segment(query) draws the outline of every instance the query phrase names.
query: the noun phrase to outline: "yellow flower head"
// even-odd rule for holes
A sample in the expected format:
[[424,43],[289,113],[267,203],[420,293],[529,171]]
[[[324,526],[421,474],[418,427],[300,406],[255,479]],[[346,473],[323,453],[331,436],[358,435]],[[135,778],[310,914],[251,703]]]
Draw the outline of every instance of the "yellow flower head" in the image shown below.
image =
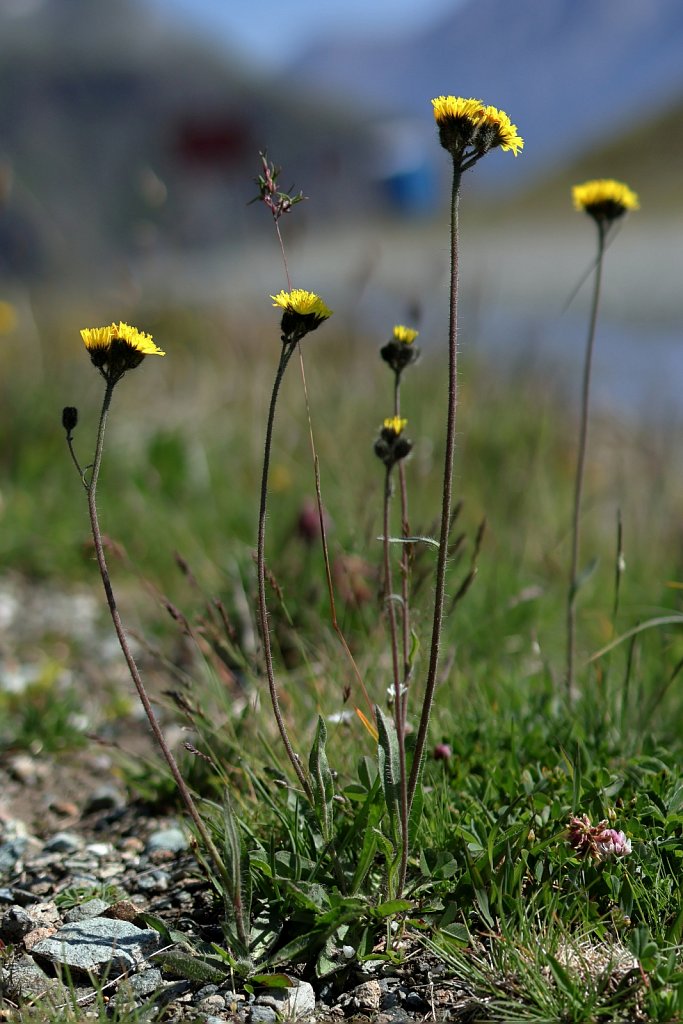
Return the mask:
[[407,420],[395,415],[395,416],[383,419],[383,428],[398,437],[403,431],[407,424]]
[[389,472],[397,462],[403,459],[409,454],[413,447],[412,443],[403,433],[408,421],[397,415],[384,419],[379,435],[374,444],[374,451],[377,456],[384,464]]
[[438,126],[452,120],[475,121],[480,118],[483,107],[482,101],[476,99],[442,95],[432,99],[433,113]]
[[419,333],[417,330],[401,325],[395,325],[393,329],[393,336],[394,340],[405,344],[411,344],[418,337]]
[[485,106],[480,124],[480,136],[491,132],[493,140],[488,148],[499,146],[503,150],[510,150],[516,156],[523,147],[524,141],[518,134],[517,127],[511,121],[508,115],[503,111],[491,106]]
[[414,342],[420,332],[416,330],[402,325],[394,325],[391,339],[379,350],[382,358],[398,376],[410,365],[416,362],[420,355],[420,349]]
[[81,335],[94,365],[98,368],[109,384],[115,384],[127,370],[137,367],[147,355],[166,355],[156,345],[151,336],[123,322],[113,323],[109,326],[81,330]]
[[523,140],[518,134],[517,129],[505,112],[494,107],[485,105],[477,99],[451,96],[439,96],[432,100],[433,112],[439,131],[441,144],[459,161],[462,170],[470,166],[491,149],[499,146],[504,150],[510,150],[516,156],[523,147]]
[[317,294],[301,289],[294,289],[288,292],[282,291],[276,295],[272,295],[273,305],[283,309],[281,325],[283,343],[290,344],[296,343],[308,333],[316,328],[333,314]]
[[620,217],[628,211],[639,210],[639,197],[626,184],[612,179],[595,179],[572,187],[572,196],[575,209],[587,213],[600,223],[610,222]]

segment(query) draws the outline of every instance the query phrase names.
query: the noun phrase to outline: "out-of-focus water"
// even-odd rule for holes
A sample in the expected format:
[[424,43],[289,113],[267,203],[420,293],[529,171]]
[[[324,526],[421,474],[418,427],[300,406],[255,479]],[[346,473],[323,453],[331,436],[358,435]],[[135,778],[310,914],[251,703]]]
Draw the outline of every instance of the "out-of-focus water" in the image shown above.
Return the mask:
[[[517,225],[476,230],[464,223],[461,234],[459,330],[461,350],[490,357],[498,366],[528,364],[565,384],[568,395],[579,391],[592,289],[591,264],[595,256],[595,231],[589,219],[576,216],[565,225],[529,228]],[[602,294],[594,357],[592,402],[629,418],[669,421],[683,418],[683,285],[680,279],[683,251],[683,224],[638,222],[637,215],[626,221],[606,253]],[[287,247],[293,286],[315,290],[335,311],[336,326],[355,336],[376,335],[380,344],[397,321],[418,327],[425,354],[445,346],[448,314],[448,225],[381,224],[374,222],[299,237]],[[271,245],[159,260],[139,270],[142,291],[160,297],[171,291],[175,302],[224,304],[239,315],[270,314],[270,295],[287,286],[275,238]],[[566,306],[582,277],[583,285]]]

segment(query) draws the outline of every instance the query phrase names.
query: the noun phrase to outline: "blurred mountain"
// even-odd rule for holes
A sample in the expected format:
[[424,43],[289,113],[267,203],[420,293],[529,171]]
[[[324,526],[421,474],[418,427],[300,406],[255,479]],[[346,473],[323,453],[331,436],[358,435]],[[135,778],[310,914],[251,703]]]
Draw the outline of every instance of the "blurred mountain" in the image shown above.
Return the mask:
[[[272,227],[266,211],[248,208],[263,147],[284,168],[281,186],[303,188],[312,198],[287,225],[290,236],[309,227],[381,213],[412,215],[435,209],[446,194],[439,181],[449,164],[437,144],[428,99],[443,92],[478,95],[509,111],[527,142],[520,158],[496,152],[468,179],[468,192],[503,196],[503,185],[541,189],[541,177],[577,171],[576,158],[625,141],[621,156],[633,155],[632,186],[644,192],[637,169],[647,167],[651,189],[667,171],[662,140],[681,137],[681,108],[668,109],[683,93],[683,3],[669,0],[471,0],[435,26],[402,41],[349,42],[328,37],[294,62],[287,76],[265,78],[231,52],[223,39],[188,34],[185,25],[141,0],[0,0],[0,279],[28,281],[45,276],[121,276],[142,259],[160,252],[240,245]],[[671,153],[670,193],[677,191],[681,152]],[[591,173],[621,175],[616,162]]]
[[676,0],[471,0],[433,26],[404,40],[370,41],[326,37],[293,60],[286,77],[326,95],[361,104],[369,114],[429,116],[429,98],[442,94],[476,96],[507,111],[526,141],[523,158],[485,161],[477,170],[477,181],[504,172],[506,181],[516,185],[569,159],[579,150],[586,150],[631,128],[638,119],[648,119],[683,95],[683,3]]

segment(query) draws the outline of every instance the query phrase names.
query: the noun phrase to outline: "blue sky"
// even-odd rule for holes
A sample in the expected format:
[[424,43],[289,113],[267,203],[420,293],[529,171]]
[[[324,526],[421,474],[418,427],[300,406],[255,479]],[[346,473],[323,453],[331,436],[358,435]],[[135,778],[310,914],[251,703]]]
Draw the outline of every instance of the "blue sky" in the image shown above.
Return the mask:
[[155,9],[172,10],[196,29],[206,30],[245,57],[273,70],[289,62],[296,52],[326,33],[340,32],[347,36],[386,36],[409,31],[421,25],[428,25],[445,12],[460,7],[464,0],[315,0],[198,0],[146,0]]

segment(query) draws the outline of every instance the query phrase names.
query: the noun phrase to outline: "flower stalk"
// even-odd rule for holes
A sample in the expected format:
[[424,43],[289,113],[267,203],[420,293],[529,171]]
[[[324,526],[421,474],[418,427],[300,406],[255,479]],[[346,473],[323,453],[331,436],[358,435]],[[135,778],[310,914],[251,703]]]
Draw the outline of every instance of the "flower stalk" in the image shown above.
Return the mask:
[[610,179],[596,179],[573,187],[574,209],[587,213],[593,220],[597,229],[597,251],[594,282],[582,376],[577,462],[575,474],[572,513],[572,534],[566,616],[567,647],[565,680],[567,700],[571,704],[575,696],[576,626],[576,603],[580,580],[580,524],[588,438],[590,390],[594,347],[601,290],[606,239],[614,223],[628,211],[639,209],[639,198],[626,184]]
[[444,461],[441,519],[436,570],[434,603],[429,663],[408,788],[408,808],[412,806],[421,771],[438,674],[445,594],[447,559],[451,519],[453,471],[457,407],[458,357],[458,335],[457,331],[459,263],[459,202],[462,173],[459,159],[454,155],[450,211],[450,289],[448,343],[448,388],[446,437]]
[[276,405],[280,388],[286,369],[299,342],[307,334],[316,329],[332,314],[323,301],[314,293],[301,289],[295,289],[272,296],[274,306],[282,309],[281,326],[282,348],[271,395],[267,420],[261,481],[257,538],[257,582],[259,617],[270,698],[277,726],[288,757],[307,799],[313,804],[313,791],[298,754],[294,750],[282,713],[274,671],[266,595],[265,545],[269,473]]
[[452,157],[452,177],[450,211],[450,289],[448,343],[449,352],[447,413],[440,534],[436,568],[435,591],[429,663],[408,788],[408,806],[410,812],[420,778],[429,724],[437,681],[443,624],[446,578],[451,520],[453,471],[457,406],[458,353],[459,200],[462,175],[491,150],[498,147],[517,156],[525,144],[507,114],[476,99],[441,95],[431,101],[441,144]]
[[[63,411],[62,420],[70,453],[86,491],[89,517],[96,557],[113,626],[130,675],[154,736],[203,845],[228,892],[230,880],[224,864],[202,818],[159,724],[128,641],[118,608],[107,564],[97,510],[97,489],[102,461],[107,420],[115,386],[127,371],[139,365],[147,354],[165,355],[154,344],[151,338],[124,324],[81,331],[92,361],[105,380],[105,389],[98,426],[94,457],[89,478],[81,468],[74,451],[72,433],[77,421],[75,410],[69,407]],[[239,937],[248,945],[246,933]]]

